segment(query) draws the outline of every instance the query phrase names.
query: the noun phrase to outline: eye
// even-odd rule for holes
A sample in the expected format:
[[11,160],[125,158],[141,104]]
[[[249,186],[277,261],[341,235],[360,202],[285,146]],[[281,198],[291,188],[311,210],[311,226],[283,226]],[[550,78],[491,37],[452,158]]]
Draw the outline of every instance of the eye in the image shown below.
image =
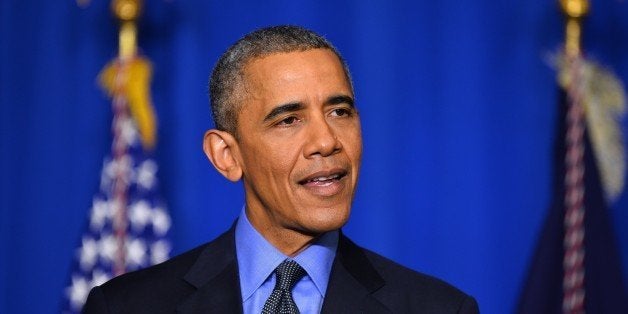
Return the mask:
[[285,118],[281,120],[277,123],[277,125],[282,126],[292,125],[298,121],[297,117],[291,116],[286,118]]
[[346,108],[336,108],[331,112],[332,116],[342,117],[345,116],[351,116],[352,112],[350,109]]

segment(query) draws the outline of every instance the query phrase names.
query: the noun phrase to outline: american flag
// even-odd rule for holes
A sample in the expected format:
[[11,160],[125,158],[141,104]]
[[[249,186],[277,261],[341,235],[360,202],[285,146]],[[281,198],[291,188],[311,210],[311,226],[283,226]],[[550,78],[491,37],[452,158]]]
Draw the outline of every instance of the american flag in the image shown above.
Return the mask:
[[[79,313],[92,287],[99,285],[118,275],[162,262],[168,259],[172,247],[167,235],[171,225],[171,220],[164,203],[158,195],[157,163],[149,157],[143,146],[136,121],[130,113],[127,98],[123,93],[113,93],[114,117],[112,127],[113,141],[111,154],[104,159],[100,182],[100,188],[93,199],[88,223],[77,250],[69,284],[65,291],[65,297],[63,303],[63,313]],[[124,77],[125,64],[120,60],[118,76]]]

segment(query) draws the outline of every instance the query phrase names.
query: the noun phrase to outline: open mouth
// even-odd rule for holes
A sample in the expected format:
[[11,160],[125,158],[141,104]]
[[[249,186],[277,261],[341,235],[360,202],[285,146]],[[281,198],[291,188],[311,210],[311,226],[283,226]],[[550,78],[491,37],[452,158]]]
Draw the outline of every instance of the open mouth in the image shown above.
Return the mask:
[[303,185],[314,186],[326,186],[338,181],[345,177],[347,175],[347,171],[343,170],[339,170],[337,171],[324,171],[315,173],[300,181],[299,180],[299,184]]

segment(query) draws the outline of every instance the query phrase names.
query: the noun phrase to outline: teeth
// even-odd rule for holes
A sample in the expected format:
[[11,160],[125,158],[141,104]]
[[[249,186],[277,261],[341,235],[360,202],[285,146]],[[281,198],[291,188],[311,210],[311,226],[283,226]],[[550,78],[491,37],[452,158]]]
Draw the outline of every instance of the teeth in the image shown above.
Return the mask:
[[339,174],[335,174],[327,177],[320,177],[314,178],[308,181],[312,182],[315,182],[331,180],[339,178],[340,175]]

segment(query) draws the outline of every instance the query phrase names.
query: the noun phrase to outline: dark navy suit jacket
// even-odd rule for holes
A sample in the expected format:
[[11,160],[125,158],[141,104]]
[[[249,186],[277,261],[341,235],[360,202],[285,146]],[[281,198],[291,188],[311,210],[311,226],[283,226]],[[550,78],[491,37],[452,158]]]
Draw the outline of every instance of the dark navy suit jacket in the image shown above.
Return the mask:
[[[83,311],[87,314],[98,313],[242,313],[242,304],[236,255],[234,227],[215,240],[158,265],[117,277],[91,291]],[[474,299],[441,280],[410,270],[372,252],[359,247],[341,234],[321,313],[478,313],[478,306]]]

